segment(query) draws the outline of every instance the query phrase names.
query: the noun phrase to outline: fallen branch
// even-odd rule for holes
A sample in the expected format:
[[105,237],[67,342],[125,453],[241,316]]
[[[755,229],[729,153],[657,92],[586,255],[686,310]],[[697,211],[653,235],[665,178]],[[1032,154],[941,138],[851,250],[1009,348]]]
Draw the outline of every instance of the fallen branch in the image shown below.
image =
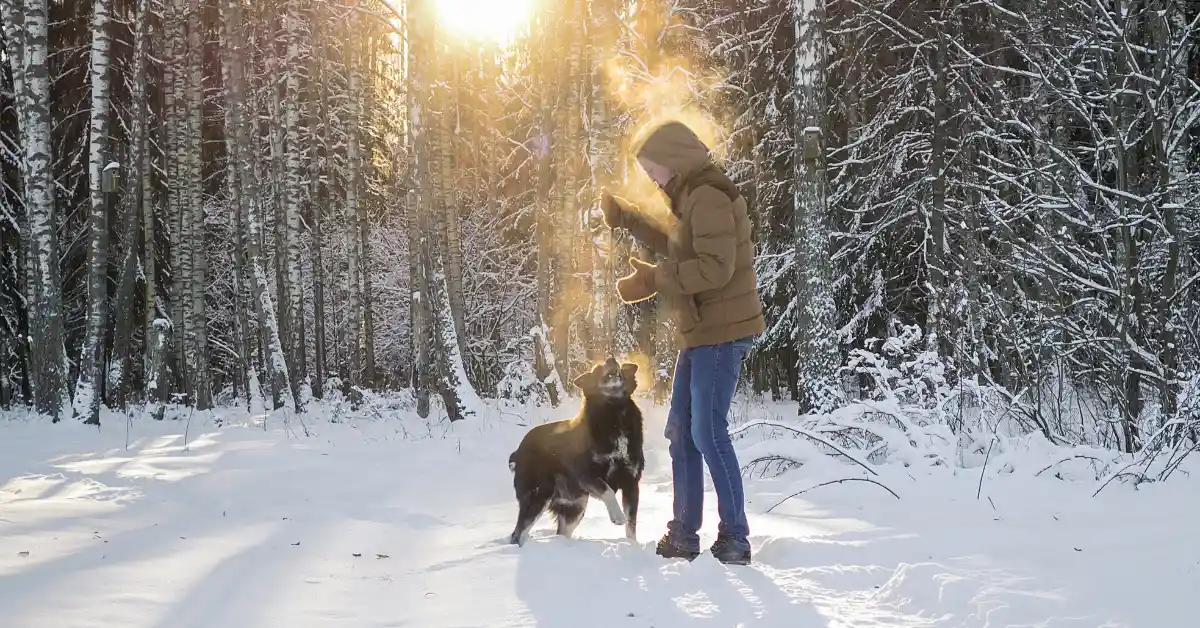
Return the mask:
[[828,481],[802,490],[790,495],[766,510],[764,514],[768,514],[777,507],[785,502],[806,492],[813,489],[833,484],[839,484],[844,482],[857,481],[865,482],[879,486],[888,492],[897,499],[900,499],[896,493],[886,486],[877,481],[867,478],[843,478],[843,479]]
[[790,431],[795,434],[802,436],[823,444],[860,466],[873,475],[878,476],[878,474],[866,464],[829,441],[813,434],[805,430],[782,424],[763,420],[747,423],[729,434],[733,436],[747,430],[752,427],[762,426],[775,427]]

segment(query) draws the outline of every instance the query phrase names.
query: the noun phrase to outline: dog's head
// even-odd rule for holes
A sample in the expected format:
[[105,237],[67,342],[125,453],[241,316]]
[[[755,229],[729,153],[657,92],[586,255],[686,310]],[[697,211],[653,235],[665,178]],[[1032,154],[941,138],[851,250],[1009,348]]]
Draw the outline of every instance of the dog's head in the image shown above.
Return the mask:
[[638,368],[636,364],[630,363],[618,363],[615,358],[609,357],[605,362],[595,365],[591,371],[581,374],[574,380],[574,384],[583,391],[585,398],[594,398],[617,399],[630,398],[637,387],[636,374]]

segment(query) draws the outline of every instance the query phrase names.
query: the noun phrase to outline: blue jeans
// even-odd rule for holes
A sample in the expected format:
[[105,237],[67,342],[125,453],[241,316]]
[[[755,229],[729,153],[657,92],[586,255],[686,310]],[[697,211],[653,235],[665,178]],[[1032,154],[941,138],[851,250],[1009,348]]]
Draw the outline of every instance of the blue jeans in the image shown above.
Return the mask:
[[707,464],[716,491],[719,519],[718,534],[730,537],[745,549],[750,546],[741,471],[728,431],[728,414],[744,359],[752,344],[752,337],[725,343],[694,347],[680,351],[675,369],[671,405],[665,432],[670,444],[674,489],[673,518],[669,525],[668,539],[683,550],[699,551],[699,530],[702,524],[703,497],[703,466]]

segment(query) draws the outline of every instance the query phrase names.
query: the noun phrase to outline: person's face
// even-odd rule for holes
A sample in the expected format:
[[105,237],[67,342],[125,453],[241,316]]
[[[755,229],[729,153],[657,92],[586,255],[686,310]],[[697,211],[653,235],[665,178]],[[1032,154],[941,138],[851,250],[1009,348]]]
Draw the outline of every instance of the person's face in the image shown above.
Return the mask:
[[638,161],[647,174],[661,189],[665,187],[673,175],[670,169],[643,157],[638,157]]

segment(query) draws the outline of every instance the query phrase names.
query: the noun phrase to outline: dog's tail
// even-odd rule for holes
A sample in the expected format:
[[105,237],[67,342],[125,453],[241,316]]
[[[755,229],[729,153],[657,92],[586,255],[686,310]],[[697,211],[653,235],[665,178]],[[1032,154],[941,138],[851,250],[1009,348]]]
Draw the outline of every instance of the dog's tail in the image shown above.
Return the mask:
[[517,451],[515,451],[510,454],[508,465],[510,472],[515,472],[516,460]]

